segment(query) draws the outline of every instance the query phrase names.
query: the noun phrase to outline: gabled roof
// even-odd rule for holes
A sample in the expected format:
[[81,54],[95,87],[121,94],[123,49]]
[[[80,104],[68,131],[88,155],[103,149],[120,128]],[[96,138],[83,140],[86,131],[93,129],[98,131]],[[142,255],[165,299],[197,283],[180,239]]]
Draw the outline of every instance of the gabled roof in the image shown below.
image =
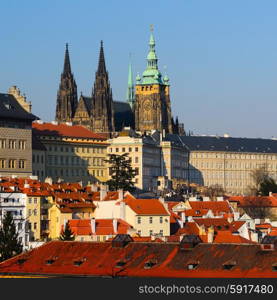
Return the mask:
[[169,214],[162,203],[157,199],[134,199],[134,198],[127,195],[124,201],[137,215],[160,215],[169,216]]
[[0,93],[0,118],[22,120],[26,120],[33,121],[39,118],[36,116],[26,111],[18,102],[13,95],[9,94]]

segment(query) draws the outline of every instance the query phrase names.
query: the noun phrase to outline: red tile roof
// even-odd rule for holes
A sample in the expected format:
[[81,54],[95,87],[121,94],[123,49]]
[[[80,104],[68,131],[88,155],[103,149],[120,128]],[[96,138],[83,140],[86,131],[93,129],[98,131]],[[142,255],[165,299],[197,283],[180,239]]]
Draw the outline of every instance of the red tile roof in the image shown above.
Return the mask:
[[121,219],[117,219],[117,232],[114,231],[113,224],[113,219],[97,219],[95,220],[96,224],[96,232],[93,234],[92,231],[91,225],[91,221],[90,219],[78,220],[72,219],[74,220],[69,220],[69,224],[71,229],[74,233],[76,235],[107,235],[123,234],[127,234],[128,230],[132,228],[132,226],[123,220]]
[[168,215],[169,217],[169,214],[165,208],[165,206],[161,203],[159,199],[136,199],[127,195],[124,200],[125,203],[138,215]]
[[61,124],[55,125],[51,123],[45,123],[41,124],[37,123],[33,123],[32,125],[33,131],[36,135],[47,136],[59,136],[68,137],[96,139],[101,140],[106,140],[106,136],[102,134],[96,133],[93,132],[82,126],[76,125],[74,125],[70,126],[65,124]]
[[[15,275],[16,274],[56,276],[103,276],[118,277],[122,276],[133,277],[204,278],[277,278],[277,272],[273,270],[272,266],[276,264],[277,254],[277,250],[263,252],[259,244],[238,244],[234,243],[228,244],[225,243],[221,244],[199,244],[191,250],[185,251],[181,251],[179,247],[179,243],[138,243],[132,242],[123,248],[119,247],[113,247],[110,242],[103,243],[91,242],[72,242],[52,241],[30,251],[22,254],[0,263],[0,274],[4,274]],[[198,264],[196,270],[188,270],[188,265],[195,260]],[[231,261],[233,262],[233,268],[229,270],[224,269],[224,265]],[[151,268],[145,269],[144,266],[150,260],[156,264]],[[124,267],[115,267],[119,260],[125,262]],[[53,260],[51,264],[46,263],[51,259]]]
[[243,207],[277,207],[277,199],[276,197],[268,196],[231,196],[227,199],[231,202],[237,202],[238,206]]
[[207,210],[211,210],[214,212],[223,212],[227,213],[232,212],[228,202],[226,201],[189,201],[189,205],[190,205],[192,209],[197,210],[201,210],[205,209]]
[[255,243],[238,235],[234,235],[229,231],[218,231],[214,238],[214,243],[233,243],[242,244],[246,243],[248,244]]

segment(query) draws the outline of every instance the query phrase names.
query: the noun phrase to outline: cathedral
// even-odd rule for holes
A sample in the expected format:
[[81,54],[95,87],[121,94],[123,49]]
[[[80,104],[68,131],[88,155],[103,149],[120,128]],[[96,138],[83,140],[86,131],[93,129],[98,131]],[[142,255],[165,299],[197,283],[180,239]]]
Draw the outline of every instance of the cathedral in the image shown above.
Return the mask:
[[149,51],[147,57],[147,66],[141,77],[137,74],[136,79],[136,84],[134,87],[131,64],[129,64],[128,81],[126,101],[114,101],[108,73],[106,68],[103,44],[101,40],[98,64],[91,95],[88,97],[81,94],[79,100],[77,94],[77,86],[71,69],[68,46],[66,43],[64,66],[57,95],[56,114],[56,121],[61,123],[66,122],[71,122],[76,125],[81,125],[86,127],[94,132],[103,133],[108,133],[119,132],[125,127],[129,127],[142,133],[158,130],[161,132],[170,133],[184,134],[183,124],[179,124],[177,117],[174,122],[172,115],[171,108],[169,84],[169,79],[167,75],[163,76],[158,68],[158,60],[155,49],[155,40],[152,31],[149,42]]

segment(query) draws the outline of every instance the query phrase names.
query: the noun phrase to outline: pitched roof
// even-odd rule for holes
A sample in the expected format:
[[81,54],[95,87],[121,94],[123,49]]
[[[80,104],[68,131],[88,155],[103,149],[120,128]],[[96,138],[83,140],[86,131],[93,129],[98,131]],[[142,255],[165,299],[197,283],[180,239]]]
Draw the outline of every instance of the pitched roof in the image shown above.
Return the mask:
[[125,203],[138,215],[164,215],[169,216],[169,214],[162,203],[157,199],[134,199],[134,198],[127,195],[127,196],[124,200]]
[[[52,241],[32,250],[0,263],[0,274],[42,275],[55,276],[86,276],[135,277],[202,278],[277,278],[277,273],[273,268],[277,260],[277,250],[269,251],[264,252],[259,244],[214,243],[198,244],[192,250],[186,251],[180,251],[180,243],[142,243],[131,242],[123,248],[119,247],[113,247],[111,242],[100,243],[94,242],[74,242]],[[194,270],[189,270],[187,266],[193,262],[197,262],[197,268]],[[153,268],[145,268],[145,264],[150,260],[154,262]],[[225,270],[224,265],[233,261],[233,268]],[[115,267],[118,261],[124,261],[124,266],[120,268]]]
[[41,136],[51,136],[72,137],[79,138],[92,139],[105,140],[107,136],[97,133],[95,133],[82,126],[76,125],[69,126],[69,125],[64,124],[60,124],[56,125],[51,123],[45,123],[41,124],[37,123],[33,123],[32,128],[33,126],[33,131],[36,135]]
[[233,202],[237,202],[238,206],[243,207],[277,207],[277,198],[270,196],[229,196],[228,199],[228,201]]
[[232,234],[232,232],[228,230],[224,231],[224,230],[222,231],[218,231],[217,234],[216,234],[213,242],[216,243],[230,243],[245,244],[243,243],[249,244],[254,243],[254,242],[244,238],[238,235],[236,235]]
[[227,213],[231,212],[231,209],[228,202],[226,201],[189,201],[189,205],[190,205],[192,209],[196,210],[200,210],[204,209],[211,210],[214,212],[223,212]]
[[237,152],[243,152],[266,153],[277,153],[277,140],[270,139],[254,138],[236,138],[230,137],[208,136],[179,136],[175,134],[167,134],[166,140],[173,141],[176,143],[180,143],[181,138],[182,143],[186,145],[190,150],[197,151],[214,151]]
[[0,117],[3,118],[26,120],[32,121],[38,119],[36,116],[26,111],[18,102],[13,95],[9,94],[0,93]]
[[91,220],[89,219],[78,220],[72,219],[74,220],[69,220],[69,224],[71,229],[74,233],[76,235],[108,235],[123,234],[127,234],[128,230],[132,228],[132,226],[123,220],[121,219],[116,219],[117,221],[117,232],[114,231],[113,223],[113,219],[96,219],[95,222],[95,228],[96,230],[94,234],[92,233]]

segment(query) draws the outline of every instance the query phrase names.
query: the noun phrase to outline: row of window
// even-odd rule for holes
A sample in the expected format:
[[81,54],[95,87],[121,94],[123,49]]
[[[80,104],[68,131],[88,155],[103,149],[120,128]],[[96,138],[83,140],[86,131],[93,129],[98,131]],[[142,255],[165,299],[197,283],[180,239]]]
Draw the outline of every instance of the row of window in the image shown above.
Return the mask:
[[11,159],[7,160],[3,158],[0,158],[0,168],[3,169],[7,168],[12,169],[14,169],[18,167],[20,169],[25,169],[26,167],[26,160],[22,159],[19,159],[18,161],[14,159]]
[[55,165],[59,165],[57,164],[64,165],[87,165],[100,166],[104,166],[104,158],[95,157],[93,158],[83,157],[75,156],[69,157],[71,156],[55,156],[49,155],[47,158],[47,163],[50,165],[54,164]]
[[[149,234],[151,237],[154,233],[153,230],[149,230]],[[160,236],[163,236],[163,230],[160,230],[159,233]],[[141,232],[142,234],[141,230],[139,230],[137,231],[138,235],[142,236],[141,235]]]
[[43,164],[44,162],[44,156],[42,155],[37,155],[39,154],[35,155],[33,154],[32,158],[32,162],[35,163],[39,163]]
[[48,172],[47,172],[49,176],[87,176],[91,175],[100,177],[99,176],[103,177],[104,175],[104,170],[102,169],[96,170],[92,170],[91,173],[86,169],[80,169],[76,168],[78,169],[49,169]]
[[[131,147],[125,148],[127,147],[122,147],[120,151],[120,148],[116,147],[117,148],[110,148],[110,150],[108,150],[112,153],[113,152],[121,152],[125,153],[128,152],[132,152],[133,150],[133,148]],[[138,147],[135,147],[134,150],[136,152],[138,152]]]
[[222,153],[191,153],[191,158],[220,158],[239,159],[250,159],[265,160],[269,159],[270,160],[276,160],[277,158],[277,156],[276,155],[266,154],[268,155],[262,154],[250,154],[226,153],[228,154]]
[[[141,224],[142,219],[141,218],[139,215],[137,218],[137,224]],[[149,224],[153,224],[153,218],[151,215],[149,218]],[[159,223],[162,224],[164,220],[163,221],[163,217],[159,217]]]
[[6,149],[4,148],[11,149],[19,149],[23,150],[26,149],[26,140],[22,140],[8,139],[0,139],[0,149]]
[[61,152],[70,152],[74,153],[74,149],[77,153],[104,153],[105,149],[104,148],[96,147],[77,147],[71,146],[73,147],[63,146],[49,146],[47,147],[48,151]]

